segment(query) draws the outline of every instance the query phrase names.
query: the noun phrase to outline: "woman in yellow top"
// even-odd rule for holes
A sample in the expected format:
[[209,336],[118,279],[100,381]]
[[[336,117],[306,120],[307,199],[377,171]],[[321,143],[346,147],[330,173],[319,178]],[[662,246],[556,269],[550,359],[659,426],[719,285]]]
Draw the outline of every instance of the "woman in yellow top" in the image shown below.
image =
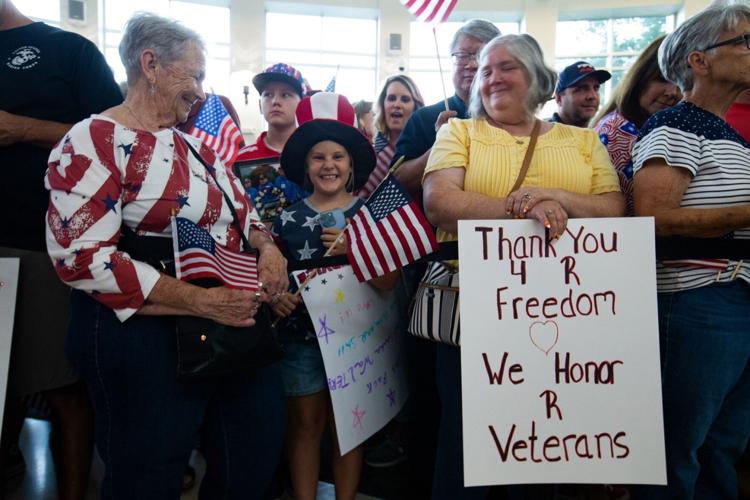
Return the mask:
[[[556,73],[544,65],[543,56],[536,41],[528,35],[504,35],[491,40],[479,54],[479,69],[472,86],[469,106],[470,120],[452,119],[440,129],[428,161],[423,181],[425,210],[430,221],[438,227],[438,239],[442,241],[454,240],[459,219],[494,219],[524,217],[536,220],[548,227],[552,235],[562,235],[569,217],[608,217],[624,215],[625,205],[617,177],[606,150],[594,130],[542,122],[533,158],[521,188],[514,192],[509,192],[518,176],[536,119],[535,112],[553,95]],[[441,343],[438,347],[436,371],[442,406],[442,414],[433,487],[433,499],[461,499],[486,498],[486,488],[463,488],[463,460],[456,461],[456,453],[461,453],[460,360],[458,349]]]

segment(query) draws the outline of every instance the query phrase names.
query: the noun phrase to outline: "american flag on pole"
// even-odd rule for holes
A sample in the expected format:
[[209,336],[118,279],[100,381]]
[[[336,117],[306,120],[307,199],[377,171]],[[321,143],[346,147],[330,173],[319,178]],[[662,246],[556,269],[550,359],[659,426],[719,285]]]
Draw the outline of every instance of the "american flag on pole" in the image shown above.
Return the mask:
[[337,76],[335,75],[334,75],[331,80],[326,87],[324,91],[327,92],[333,93],[335,92],[336,84],[336,80]]
[[177,278],[186,281],[202,278],[218,279],[227,287],[244,290],[255,291],[259,289],[258,282],[257,259],[256,255],[229,250],[216,243],[211,235],[205,230],[187,219],[180,217],[173,217],[172,224],[176,274]]
[[352,219],[350,225],[345,229],[347,240],[347,257],[359,281],[366,281],[402,267],[438,249],[438,244],[431,226],[416,204],[395,179],[388,175]]
[[416,17],[418,21],[435,25],[447,20],[456,5],[457,0],[400,0],[410,13]]
[[190,130],[190,134],[199,138],[216,152],[218,156],[226,166],[231,167],[239,151],[243,138],[241,131],[230,115],[218,96],[214,94],[209,94],[196,118],[195,126]]

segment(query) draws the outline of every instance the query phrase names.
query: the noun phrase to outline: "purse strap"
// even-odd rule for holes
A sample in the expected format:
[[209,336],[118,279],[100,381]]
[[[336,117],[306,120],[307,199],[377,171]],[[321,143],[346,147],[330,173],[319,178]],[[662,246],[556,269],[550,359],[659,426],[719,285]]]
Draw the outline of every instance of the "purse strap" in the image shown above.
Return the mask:
[[245,234],[232,200],[224,190],[219,183],[214,172],[215,168],[207,164],[207,163],[194,148],[189,142],[180,136],[180,138],[186,145],[195,158],[204,166],[206,170],[213,179],[217,187],[222,193],[230,211],[233,217],[233,220],[237,228],[243,242],[244,252],[251,252],[254,250]]
[[525,177],[532,159],[540,129],[541,121],[536,118],[531,132],[529,144],[525,154],[521,169],[513,186],[509,192],[512,193],[519,189]]

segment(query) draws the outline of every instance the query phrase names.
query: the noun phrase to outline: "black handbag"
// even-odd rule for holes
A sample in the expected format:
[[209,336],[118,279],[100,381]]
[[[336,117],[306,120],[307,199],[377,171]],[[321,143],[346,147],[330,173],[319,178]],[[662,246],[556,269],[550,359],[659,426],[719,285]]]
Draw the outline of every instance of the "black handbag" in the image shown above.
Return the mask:
[[270,308],[264,303],[259,309],[254,318],[256,322],[252,327],[234,327],[220,324],[210,319],[190,316],[177,316],[175,325],[177,348],[177,379],[183,381],[200,381],[259,368],[279,359],[283,356],[283,351],[277,340],[276,329],[273,325]]

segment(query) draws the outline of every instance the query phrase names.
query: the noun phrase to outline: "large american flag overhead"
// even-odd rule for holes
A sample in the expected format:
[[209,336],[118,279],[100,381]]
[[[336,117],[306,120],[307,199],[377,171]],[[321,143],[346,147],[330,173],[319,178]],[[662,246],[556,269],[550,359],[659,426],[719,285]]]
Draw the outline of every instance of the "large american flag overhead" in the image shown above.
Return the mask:
[[210,278],[220,280],[226,287],[254,291],[258,290],[257,256],[254,254],[237,252],[225,248],[216,242],[208,232],[187,219],[180,217],[175,217],[173,221],[173,236],[175,247],[175,266],[177,278],[185,281],[189,281],[201,278]]
[[241,131],[217,95],[209,94],[197,116],[194,127],[190,130],[190,134],[199,138],[207,145],[215,151],[217,155],[226,166],[231,167],[234,162],[240,148],[243,138]]
[[346,230],[348,259],[359,281],[366,281],[398,269],[438,249],[438,244],[431,226],[417,205],[395,179],[389,175],[380,185],[355,215]]
[[404,5],[410,13],[416,17],[418,21],[435,25],[447,20],[456,5],[457,0],[401,0],[402,5]]

